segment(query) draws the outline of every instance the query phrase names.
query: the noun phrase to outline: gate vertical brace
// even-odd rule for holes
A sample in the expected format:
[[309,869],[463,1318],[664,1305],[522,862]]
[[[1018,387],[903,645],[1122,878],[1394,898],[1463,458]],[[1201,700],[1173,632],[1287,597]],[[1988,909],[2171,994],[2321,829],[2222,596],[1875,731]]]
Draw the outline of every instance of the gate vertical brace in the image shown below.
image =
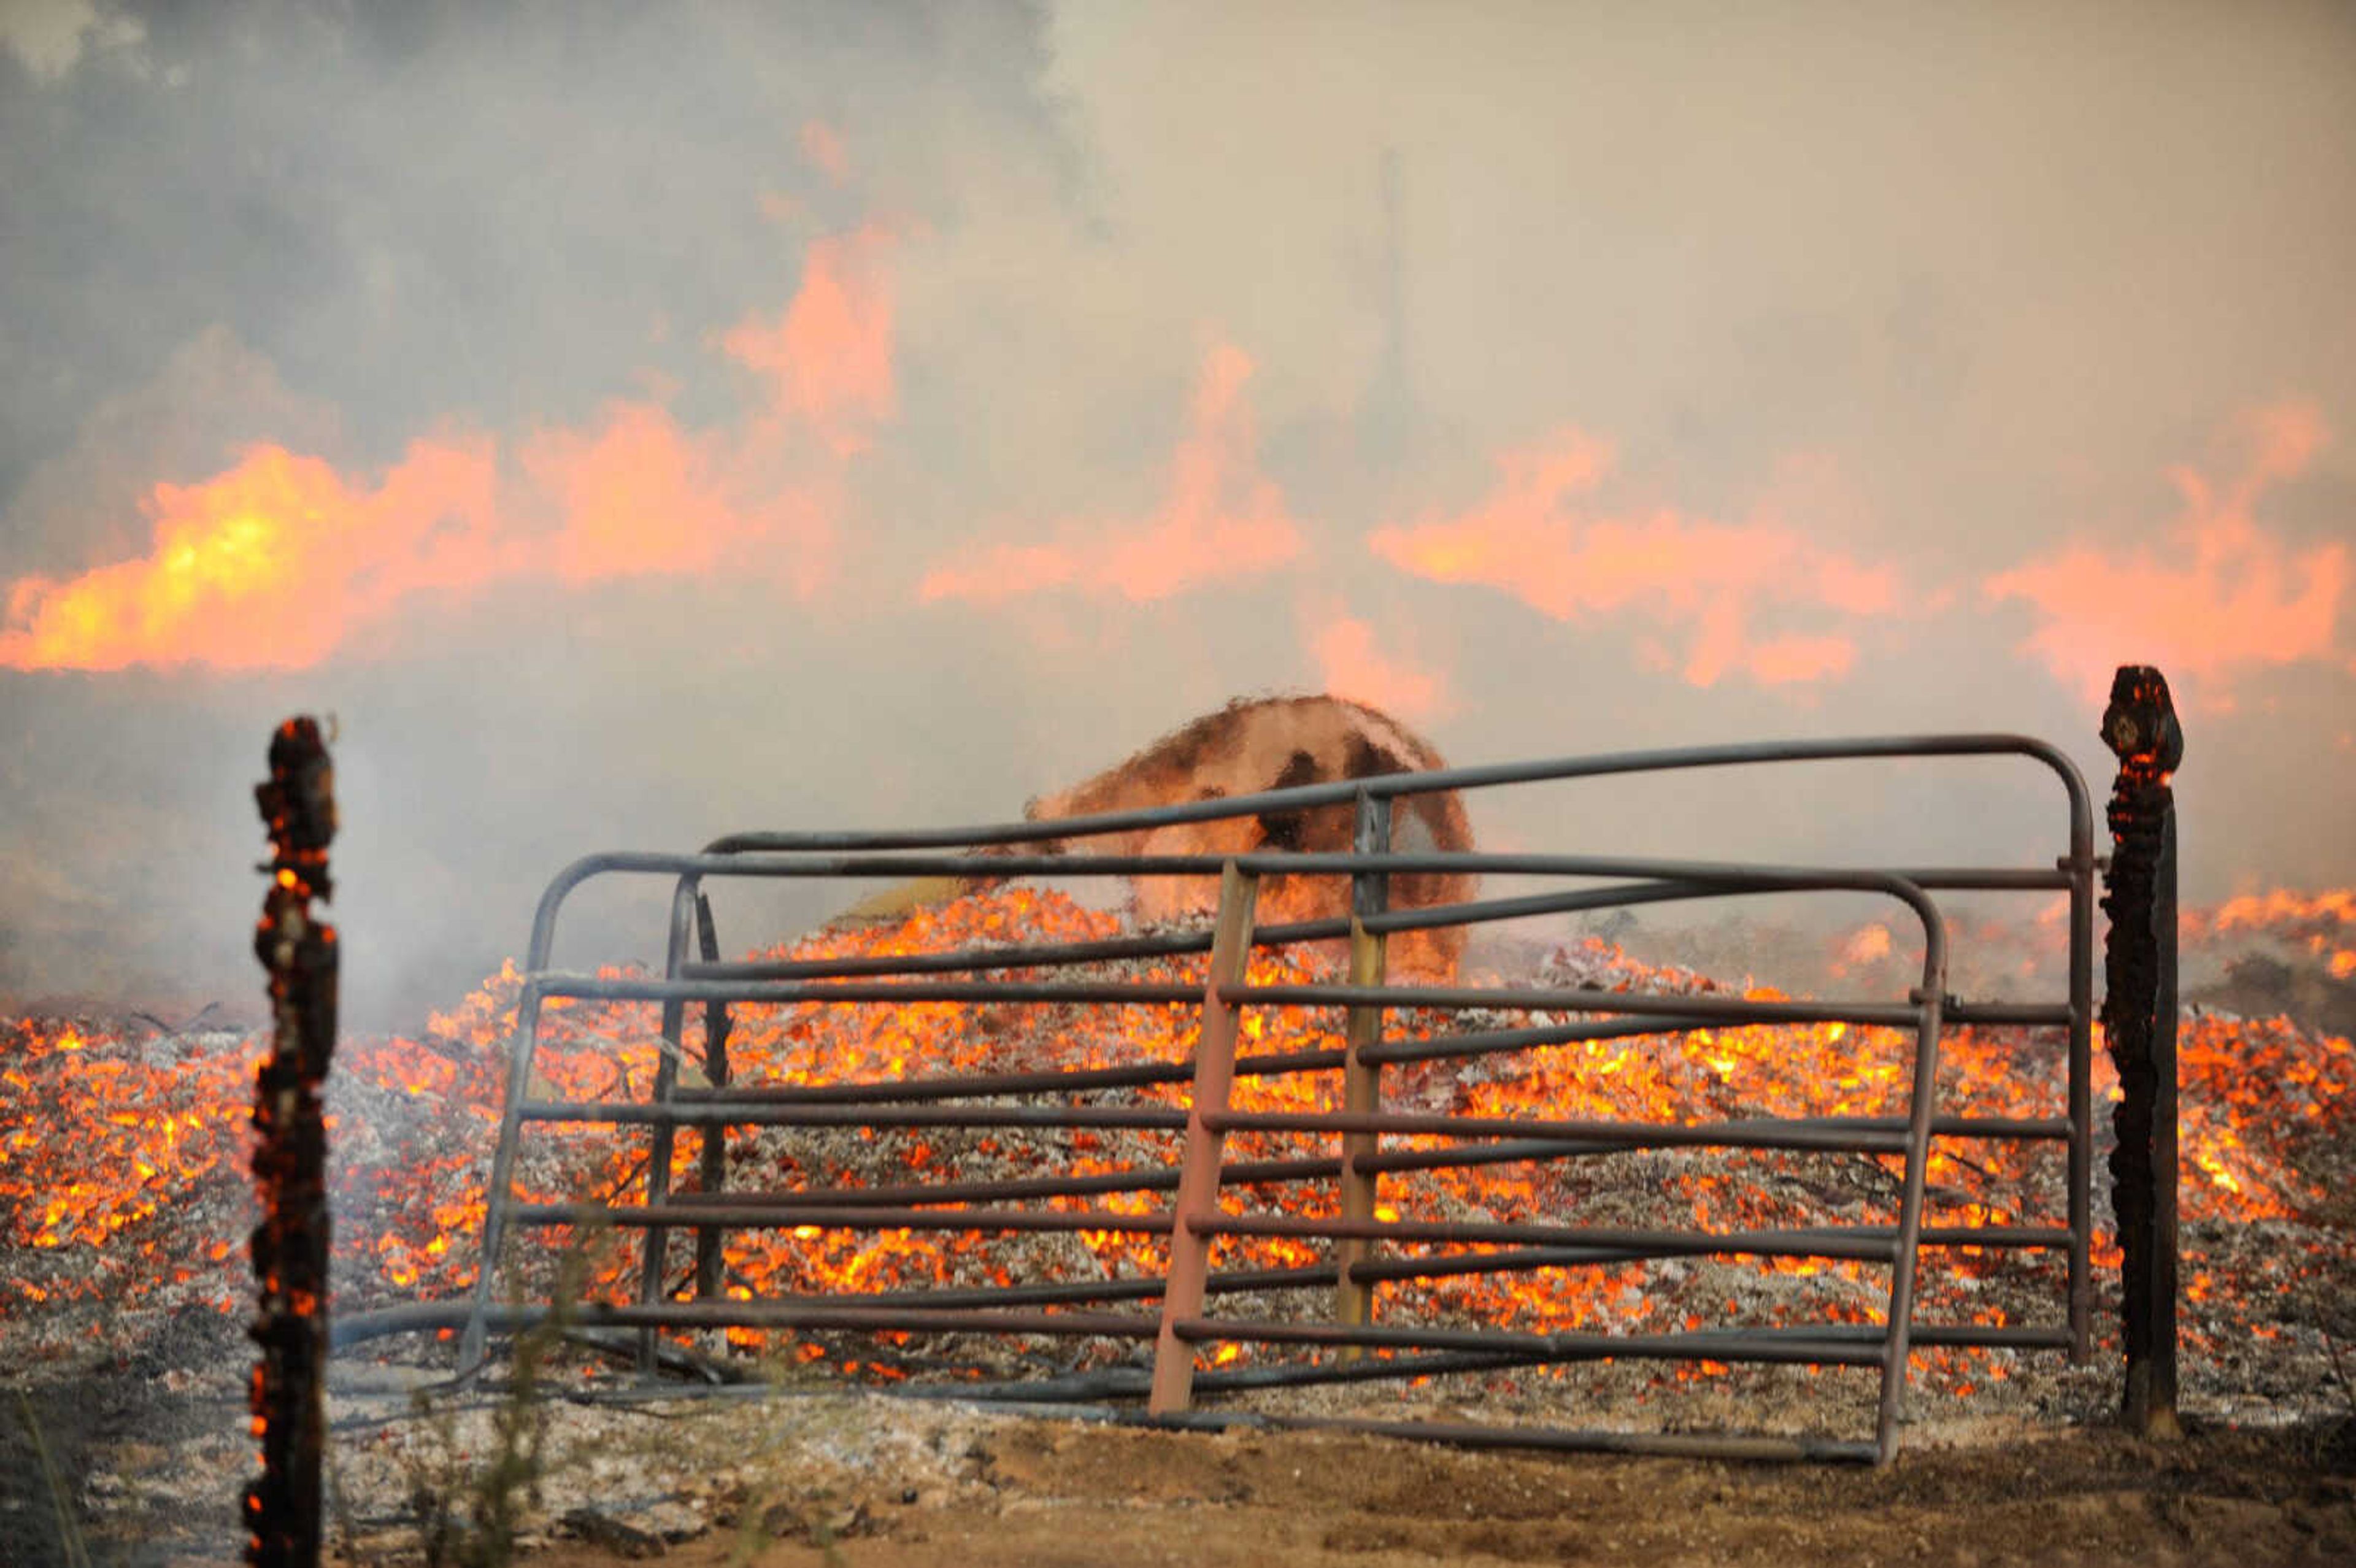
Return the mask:
[[[705,1077],[713,1090],[727,1087],[731,1075],[728,1047],[732,1023],[730,1006],[724,999],[707,1002],[704,1019]],[[722,1284],[723,1232],[713,1227],[701,1227],[696,1239],[696,1296],[702,1300],[718,1296]],[[728,1127],[721,1122],[702,1127],[700,1168],[701,1189],[707,1197],[725,1189]],[[719,946],[709,897],[698,891],[695,901],[698,944],[701,957],[707,965],[719,962]]]
[[1893,1463],[1898,1450],[1921,1259],[1921,1235],[1937,1086],[1937,1073],[1948,969],[1946,928],[1926,901],[1922,979],[1910,998],[1920,1010],[1909,1107],[1904,1174],[1892,1253],[1892,1273],[1875,1436],[1876,1464]]
[[2103,1018],[2123,1095],[2113,1115],[2118,1141],[2110,1161],[2122,1258],[2125,1425],[2148,1438],[2180,1436],[2177,1414],[2178,1147],[2176,829],[2171,779],[2183,753],[2182,737],[2167,683],[2157,668],[2129,666],[2117,669],[2102,735],[2121,763],[2107,813],[2114,847],[2103,907],[2109,918]]
[[1177,1324],[1200,1313],[1205,1295],[1210,1238],[1196,1228],[1216,1220],[1225,1134],[1206,1126],[1205,1117],[1228,1109],[1240,1010],[1219,995],[1222,987],[1241,982],[1247,976],[1258,880],[1228,861],[1222,869],[1219,909],[1205,983],[1179,1184],[1173,1201],[1169,1264],[1148,1403],[1149,1414],[1159,1416],[1188,1408],[1194,1371],[1193,1343],[1178,1336]]
[[508,1236],[507,1210],[514,1196],[514,1169],[519,1152],[522,1124],[521,1107],[529,1095],[531,1066],[537,1056],[542,1001],[540,978],[535,969],[519,989],[499,1127],[486,1186],[485,1216],[477,1272],[469,1316],[461,1338],[459,1358],[462,1378],[471,1378],[483,1363],[487,1347],[488,1316],[497,1282],[498,1262]]
[[321,1095],[336,1042],[340,950],[335,927],[313,920],[310,901],[333,897],[327,850],[338,826],[332,764],[316,721],[306,716],[288,720],[275,731],[267,754],[271,778],[255,788],[256,802],[272,840],[271,882],[254,939],[255,954],[269,973],[273,1033],[271,1050],[257,1068],[252,1121],[258,1136],[252,1164],[262,1213],[250,1238],[259,1305],[248,1333],[261,1352],[249,1386],[252,1429],[260,1443],[262,1473],[245,1489],[246,1561],[257,1568],[312,1568],[319,1560],[323,1540],[321,1483],[326,1440],[323,1386],[328,1346],[330,1219],[326,1187],[326,1126]]
[[[1353,876],[1348,983],[1355,987],[1382,986],[1387,975],[1387,944],[1383,934],[1367,933],[1363,922],[1387,910],[1388,876],[1360,871]],[[1385,1010],[1377,1007],[1352,1007],[1347,1012],[1343,1074],[1343,1109],[1353,1114],[1375,1113],[1381,1104],[1380,1063],[1363,1061],[1361,1052],[1380,1040]],[[1359,1169],[1356,1162],[1376,1153],[1380,1140],[1373,1134],[1354,1133],[1342,1135],[1339,1208],[1344,1221],[1370,1222],[1375,1219],[1378,1176]],[[1361,1326],[1371,1320],[1372,1286],[1353,1278],[1351,1266],[1368,1256],[1372,1243],[1363,1238],[1346,1238],[1336,1243],[1335,1319],[1345,1325]],[[1376,797],[1363,789],[1357,795],[1352,853],[1362,857],[1387,854],[1391,845],[1392,797]],[[1344,1350],[1343,1360],[1357,1360],[1361,1352],[1355,1346]]]
[[[662,1004],[660,1031],[661,1045],[651,1094],[657,1104],[671,1101],[676,1089],[686,1004],[671,998]],[[667,944],[665,979],[676,981],[684,964],[699,885],[694,878],[683,877],[675,890]],[[668,1121],[652,1125],[645,1203],[651,1211],[668,1203],[675,1127]],[[649,1225],[645,1235],[640,1293],[640,1304],[650,1307],[662,1300],[669,1232],[665,1226]],[[650,1327],[640,1329],[638,1348],[640,1375],[650,1379],[656,1374],[657,1330]]]
[[2067,1267],[2067,1319],[2071,1339],[2069,1357],[2072,1365],[2085,1364],[2092,1353],[2092,1177],[2094,1123],[2092,1079],[2094,859],[2090,837],[2082,830],[2073,811],[2072,854],[2065,865],[2072,878],[2068,897],[2069,946],[2067,1071],[2067,1114],[2071,1130],[2067,1154],[2067,1217],[2071,1236]]

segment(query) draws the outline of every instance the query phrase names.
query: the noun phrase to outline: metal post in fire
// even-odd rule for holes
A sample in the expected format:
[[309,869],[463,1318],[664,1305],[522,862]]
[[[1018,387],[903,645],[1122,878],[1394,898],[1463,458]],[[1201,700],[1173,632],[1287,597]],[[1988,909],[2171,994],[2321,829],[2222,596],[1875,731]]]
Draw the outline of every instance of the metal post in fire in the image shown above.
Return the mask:
[[[726,1001],[715,999],[706,1004],[704,1025],[704,1075],[711,1088],[723,1091],[730,1085],[731,1074],[728,1050],[733,1018]],[[721,1297],[724,1263],[722,1231],[707,1226],[696,1232],[696,1298],[715,1299]],[[727,1168],[727,1125],[721,1124],[703,1128],[700,1161],[701,1194],[707,1198],[725,1189]],[[699,891],[695,901],[696,930],[700,955],[706,965],[719,963],[720,951],[710,899]]]
[[2116,673],[2102,733],[2121,764],[2106,814],[2114,844],[2103,907],[2110,921],[2104,949],[2106,991],[2102,1016],[2123,1096],[2114,1114],[2118,1144],[2110,1158],[2122,1260],[2126,1382],[2122,1414],[2127,1426],[2148,1437],[2177,1437],[2178,1140],[2176,825],[2170,780],[2182,756],[2182,736],[2164,677],[2149,667],[2121,667]]
[[[673,998],[663,1002],[660,1018],[662,1051],[656,1066],[652,1098],[659,1104],[670,1102],[677,1092],[685,1012],[685,1001]],[[669,1205],[675,1129],[671,1125],[657,1124],[651,1129],[644,1203],[650,1213]],[[687,946],[700,893],[695,879],[681,879],[674,892],[665,975],[676,979],[687,957]],[[669,1231],[657,1224],[645,1231],[639,1297],[642,1306],[652,1307],[670,1295],[667,1278]],[[658,1371],[658,1333],[651,1326],[640,1330],[638,1355],[641,1376],[651,1379]]]
[[[1387,908],[1387,876],[1362,871],[1353,877],[1348,982],[1353,986],[1382,986],[1386,976],[1386,944],[1381,933],[1368,933],[1364,923]],[[1380,1106],[1380,1063],[1365,1061],[1362,1052],[1380,1040],[1384,1014],[1379,1008],[1354,1007],[1347,1013],[1344,1073],[1344,1110],[1353,1113],[1375,1113]],[[1365,1223],[1376,1218],[1378,1176],[1359,1164],[1378,1152],[1378,1137],[1370,1134],[1344,1134],[1342,1139],[1340,1209],[1344,1221]],[[1360,1326],[1371,1320],[1371,1286],[1353,1277],[1352,1267],[1368,1255],[1370,1243],[1351,1237],[1336,1243],[1336,1321]],[[1359,791],[1352,850],[1358,855],[1382,855],[1390,851],[1392,799]],[[1344,1352],[1344,1360],[1355,1360],[1360,1352],[1354,1346]]]
[[268,749],[269,779],[256,787],[256,802],[272,840],[271,882],[255,937],[255,954],[268,971],[274,1030],[271,1050],[258,1068],[253,1121],[258,1136],[252,1164],[262,1215],[250,1240],[260,1305],[249,1332],[261,1350],[249,1393],[255,1431],[261,1441],[262,1473],[244,1493],[248,1562],[261,1568],[308,1568],[318,1562],[322,1540],[321,1471],[325,1435],[321,1388],[328,1346],[329,1217],[325,1176],[326,1133],[320,1095],[336,1040],[339,949],[335,928],[312,919],[311,900],[332,898],[327,854],[337,825],[332,765],[317,723],[306,715],[280,724]]
[[1223,867],[1219,905],[1202,1003],[1193,1089],[1186,1118],[1179,1184],[1173,1201],[1169,1263],[1149,1393],[1148,1413],[1158,1417],[1185,1411],[1190,1405],[1194,1372],[1193,1346],[1182,1326],[1201,1312],[1206,1290],[1210,1238],[1205,1228],[1217,1221],[1224,1134],[1206,1119],[1226,1112],[1233,1085],[1240,1010],[1220,995],[1221,987],[1246,980],[1252,944],[1258,878],[1240,871],[1231,859]]

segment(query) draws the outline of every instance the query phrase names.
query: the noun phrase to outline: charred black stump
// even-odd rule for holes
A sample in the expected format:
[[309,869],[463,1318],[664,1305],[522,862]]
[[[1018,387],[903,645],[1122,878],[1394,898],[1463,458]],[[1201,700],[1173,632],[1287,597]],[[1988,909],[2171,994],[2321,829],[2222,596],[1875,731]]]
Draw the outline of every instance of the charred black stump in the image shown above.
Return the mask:
[[2121,764],[2106,813],[2114,845],[2102,906],[2109,919],[2102,1017],[2123,1095],[2114,1113],[2117,1144],[2110,1158],[2122,1262],[2126,1381],[2122,1417],[2130,1428],[2147,1436],[2176,1436],[2178,1253],[2177,912],[2175,817],[2170,779],[2182,756],[2182,738],[2165,677],[2149,667],[2121,667],[2116,674],[2102,734]]
[[255,952],[268,972],[274,1028],[272,1048],[257,1071],[253,1168],[262,1215],[251,1238],[260,1306],[249,1333],[260,1349],[249,1396],[263,1470],[244,1494],[248,1562],[261,1568],[310,1568],[318,1562],[322,1540],[321,1475],[325,1436],[322,1388],[327,1348],[329,1232],[321,1090],[336,1040],[338,955],[336,931],[312,919],[311,900],[331,898],[327,850],[337,827],[331,763],[316,720],[300,716],[279,726],[269,748],[270,779],[256,787],[256,801],[272,839],[271,883],[255,938]]

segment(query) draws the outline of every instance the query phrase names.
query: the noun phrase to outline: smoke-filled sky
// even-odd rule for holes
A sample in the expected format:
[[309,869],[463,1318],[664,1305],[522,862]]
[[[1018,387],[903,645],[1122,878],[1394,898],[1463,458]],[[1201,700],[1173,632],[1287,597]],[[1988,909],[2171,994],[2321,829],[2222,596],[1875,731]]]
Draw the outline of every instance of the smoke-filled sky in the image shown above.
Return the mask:
[[[2155,662],[2174,680],[2190,741],[2179,785],[2189,897],[2356,881],[2349,771],[2356,761],[2356,12],[2344,5],[693,5],[0,2],[0,994],[234,1000],[260,984],[244,941],[260,892],[251,790],[277,718],[332,710],[347,826],[337,859],[353,1017],[402,1022],[520,947],[541,882],[595,848],[690,848],[728,829],[998,820],[1235,694],[1328,688],[1388,707],[1460,762],[1793,734],[2003,728],[2053,738],[2107,784],[2095,724],[2115,664]],[[1782,773],[1475,803],[1494,845],[1790,858],[2033,861],[2059,850],[2058,791],[2023,764]]]

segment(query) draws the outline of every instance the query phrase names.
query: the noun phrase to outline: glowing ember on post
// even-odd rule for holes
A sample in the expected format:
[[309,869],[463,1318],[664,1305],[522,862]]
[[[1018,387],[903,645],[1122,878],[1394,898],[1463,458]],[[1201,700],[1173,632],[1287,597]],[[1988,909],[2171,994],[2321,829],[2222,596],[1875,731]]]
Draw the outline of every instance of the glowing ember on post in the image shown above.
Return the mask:
[[262,1349],[250,1392],[255,1433],[262,1444],[262,1475],[247,1489],[248,1561],[261,1568],[316,1563],[321,1541],[320,1475],[325,1439],[321,1389],[326,1358],[329,1223],[325,1177],[325,1125],[319,1095],[335,1045],[338,952],[335,929],[312,920],[310,900],[332,896],[327,852],[337,828],[332,767],[316,721],[305,716],[281,724],[269,749],[270,779],[256,788],[257,804],[272,837],[271,884],[254,945],[270,976],[275,1039],[257,1074],[253,1122],[259,1135],[252,1165],[263,1212],[251,1241],[261,1306],[250,1333]]

